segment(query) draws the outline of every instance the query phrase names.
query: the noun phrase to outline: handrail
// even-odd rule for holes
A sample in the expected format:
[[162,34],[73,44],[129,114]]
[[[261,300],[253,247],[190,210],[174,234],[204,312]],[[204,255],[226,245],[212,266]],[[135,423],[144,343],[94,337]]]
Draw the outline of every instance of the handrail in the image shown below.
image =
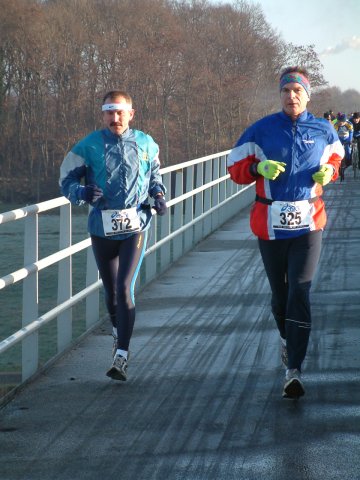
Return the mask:
[[60,197],[29,206],[24,207],[20,209],[16,209],[11,211],[0,214],[0,224],[27,217],[27,216],[44,212],[66,204],[69,202],[65,197]]
[[4,288],[19,281],[24,279],[31,274],[42,270],[88,247],[92,244],[90,238],[89,238],[69,247],[61,250],[38,261],[24,267],[1,278],[0,279],[0,289]]

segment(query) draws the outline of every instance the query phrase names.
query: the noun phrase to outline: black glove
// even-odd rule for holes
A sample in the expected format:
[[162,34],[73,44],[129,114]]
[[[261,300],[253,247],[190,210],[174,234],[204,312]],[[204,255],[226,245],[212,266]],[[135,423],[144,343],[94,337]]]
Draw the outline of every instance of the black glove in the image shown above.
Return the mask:
[[79,186],[79,187],[77,191],[77,195],[79,200],[82,200],[88,203],[93,203],[103,196],[103,192],[101,188],[100,188],[95,185],[88,185],[84,186]]
[[162,216],[166,214],[167,210],[167,207],[165,199],[163,196],[157,196],[154,201],[154,207],[158,215]]

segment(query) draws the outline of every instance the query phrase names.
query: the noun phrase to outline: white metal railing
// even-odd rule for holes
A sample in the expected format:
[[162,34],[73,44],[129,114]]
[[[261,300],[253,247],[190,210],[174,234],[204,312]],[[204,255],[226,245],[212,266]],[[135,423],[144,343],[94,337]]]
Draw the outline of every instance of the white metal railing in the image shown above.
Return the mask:
[[[51,200],[0,214],[0,224],[24,220],[24,264],[22,268],[0,278],[0,290],[22,280],[22,327],[0,342],[0,355],[21,342],[22,349],[21,371],[21,381],[25,381],[39,370],[39,358],[38,331],[45,325],[57,318],[57,354],[61,353],[72,344],[72,307],[85,300],[86,331],[92,328],[100,321],[99,290],[101,283],[90,245],[90,239],[86,238],[72,245],[72,210],[69,202],[64,196]],[[162,178],[167,190],[169,215],[161,217],[155,215],[152,222],[150,238],[137,287],[137,290],[169,267],[172,262],[182,256],[199,242],[240,210],[250,204],[254,197],[254,184],[247,186],[239,186],[230,181],[226,169],[226,158],[229,151],[220,153],[161,169]],[[60,209],[59,222],[59,251],[44,258],[38,259],[38,249],[39,235],[38,228],[39,214]],[[38,276],[39,272],[54,264],[58,264],[57,285],[57,306],[39,317],[38,292],[39,287]],[[75,254],[86,249],[87,254],[86,267],[86,287],[73,296],[72,288],[72,259]]]

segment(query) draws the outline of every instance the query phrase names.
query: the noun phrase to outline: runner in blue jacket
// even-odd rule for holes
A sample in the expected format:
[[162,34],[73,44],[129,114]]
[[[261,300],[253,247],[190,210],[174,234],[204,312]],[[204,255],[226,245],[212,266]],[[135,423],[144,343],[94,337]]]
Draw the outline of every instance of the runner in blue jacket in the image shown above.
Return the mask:
[[304,395],[305,391],[301,377],[302,365],[306,355],[311,327],[310,289],[320,256],[323,230],[326,224],[325,206],[322,197],[323,187],[338,177],[338,170],[344,150],[332,125],[324,119],[314,117],[306,108],[310,98],[310,84],[307,71],[297,66],[284,70],[280,77],[279,87],[282,110],[257,121],[242,134],[228,157],[228,171],[233,181],[240,184],[256,183],[256,198],[250,214],[250,223],[253,233],[257,236],[260,252],[272,292],[271,307],[280,335],[282,348],[281,356],[286,369],[283,397],[296,398]]
[[106,375],[116,380],[127,380],[128,351],[135,320],[135,308],[134,289],[137,276],[145,253],[147,233],[152,218],[148,196],[154,198],[154,207],[159,215],[164,215],[167,210],[165,195],[166,191],[160,175],[159,149],[152,137],[138,130],[132,129],[128,126],[134,116],[131,97],[125,92],[116,90],[107,93],[104,97],[102,106],[104,129],[93,132],[78,142],[64,158],[60,171],[60,184],[62,193],[74,204],[79,205],[87,203],[93,207],[88,217],[88,230],[90,234],[94,254],[104,287],[106,304],[113,327],[114,344],[113,349],[113,362]]

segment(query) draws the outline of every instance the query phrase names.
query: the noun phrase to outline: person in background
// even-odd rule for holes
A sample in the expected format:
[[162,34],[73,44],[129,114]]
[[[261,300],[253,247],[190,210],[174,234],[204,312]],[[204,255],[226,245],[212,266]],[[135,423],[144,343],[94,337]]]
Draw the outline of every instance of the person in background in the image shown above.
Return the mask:
[[312,322],[310,299],[310,290],[321,252],[322,234],[326,224],[325,206],[322,197],[323,187],[337,178],[340,163],[344,150],[332,125],[325,119],[316,117],[306,110],[311,94],[309,75],[306,69],[296,66],[287,68],[281,73],[279,87],[282,110],[259,120],[250,126],[241,136],[228,156],[227,165],[231,179],[238,184],[249,184],[256,181],[256,198],[250,214],[250,225],[253,232],[258,238],[258,244],[272,293],[271,308],[280,334],[281,344],[281,358],[286,368],[283,395],[287,398],[300,398],[305,392],[302,377],[302,365],[306,355]]
[[360,168],[360,112],[354,112],[350,119],[351,122],[353,126],[353,142],[357,142],[358,152],[358,160],[357,158],[358,164],[358,168]]
[[333,120],[331,115],[330,112],[325,112],[323,116],[323,117],[331,123],[332,121]]
[[336,119],[336,116],[332,109],[329,110],[330,117],[331,116],[332,121],[333,123]]
[[148,196],[153,197],[156,213],[163,216],[167,210],[165,195],[166,191],[159,173],[159,149],[152,137],[128,126],[135,116],[131,97],[126,91],[115,90],[107,93],[103,98],[102,113],[104,128],[93,132],[78,142],[65,157],[61,165],[59,181],[62,193],[75,205],[87,203],[92,206],[88,220],[88,228],[91,238],[92,247],[104,288],[106,305],[113,327],[114,343],[112,353],[114,359],[106,375],[115,380],[126,381],[129,356],[129,346],[135,322],[135,302],[134,293],[135,283],[145,252],[148,231],[152,217]]
[[339,112],[337,116],[336,121],[334,124],[334,127],[338,134],[340,140],[344,147],[345,153],[341,166],[341,180],[344,180],[344,176],[346,168],[350,166],[352,162],[351,153],[351,149],[354,129],[352,124],[347,118],[346,114]]

